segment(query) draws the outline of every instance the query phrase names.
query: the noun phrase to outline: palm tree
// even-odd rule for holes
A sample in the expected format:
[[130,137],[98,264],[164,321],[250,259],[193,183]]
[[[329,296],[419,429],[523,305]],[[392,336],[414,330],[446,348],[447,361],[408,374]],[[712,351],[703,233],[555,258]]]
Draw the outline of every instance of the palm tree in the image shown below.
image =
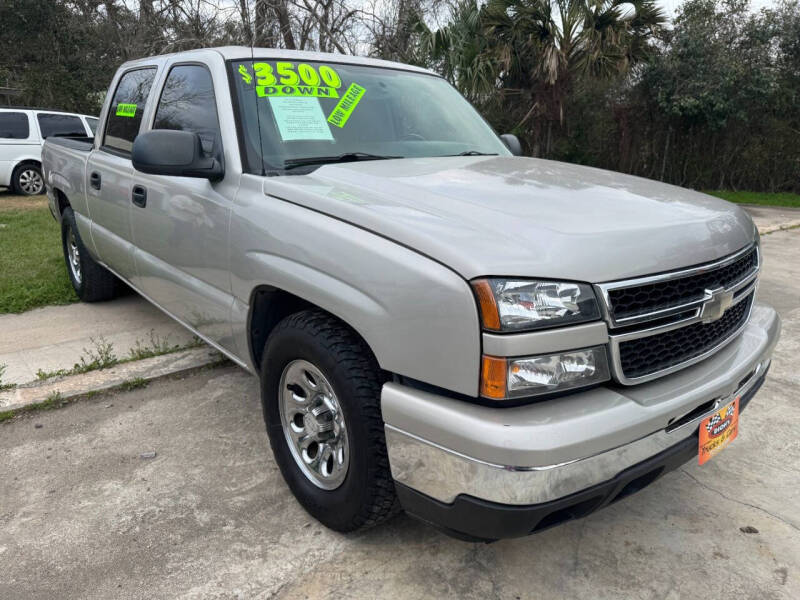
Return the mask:
[[565,104],[579,78],[603,79],[628,73],[632,66],[650,55],[654,38],[665,21],[665,16],[652,0],[490,0],[484,3],[473,0],[457,0],[453,6],[451,18],[447,26],[435,31],[422,29],[422,45],[437,67],[469,98],[491,112],[501,115],[501,120],[532,141],[532,149],[535,155],[550,155],[553,124],[563,125]]

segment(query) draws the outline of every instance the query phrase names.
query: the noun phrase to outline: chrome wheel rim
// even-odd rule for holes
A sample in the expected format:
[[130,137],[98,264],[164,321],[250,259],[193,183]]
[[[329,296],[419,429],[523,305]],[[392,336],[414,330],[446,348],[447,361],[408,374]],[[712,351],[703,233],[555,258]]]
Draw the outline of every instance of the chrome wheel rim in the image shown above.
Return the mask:
[[67,240],[67,254],[68,262],[73,278],[79,285],[82,280],[81,270],[80,255],[76,237],[72,228],[69,228]]
[[291,362],[284,368],[279,385],[279,409],[283,432],[294,460],[306,478],[319,488],[330,490],[338,488],[346,477],[350,454],[347,430],[342,409],[332,387],[321,371],[310,362],[298,359]]
[[22,171],[19,177],[19,184],[21,189],[27,194],[32,195],[36,195],[40,194],[43,188],[43,180],[41,175],[36,169],[27,169]]

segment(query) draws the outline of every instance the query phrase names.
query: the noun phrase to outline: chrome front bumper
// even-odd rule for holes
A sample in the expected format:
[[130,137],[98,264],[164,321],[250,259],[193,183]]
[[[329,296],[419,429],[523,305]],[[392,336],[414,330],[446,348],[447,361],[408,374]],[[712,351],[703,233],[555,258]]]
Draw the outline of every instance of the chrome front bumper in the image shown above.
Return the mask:
[[475,405],[392,383],[385,384],[381,398],[391,471],[396,481],[442,503],[452,503],[460,494],[505,505],[531,505],[552,501],[610,480],[619,473],[695,435],[700,421],[724,403],[744,394],[764,376],[780,331],[780,320],[772,307],[755,305],[749,324],[735,341],[710,358],[680,372],[640,386],[599,388],[521,407],[501,409]]

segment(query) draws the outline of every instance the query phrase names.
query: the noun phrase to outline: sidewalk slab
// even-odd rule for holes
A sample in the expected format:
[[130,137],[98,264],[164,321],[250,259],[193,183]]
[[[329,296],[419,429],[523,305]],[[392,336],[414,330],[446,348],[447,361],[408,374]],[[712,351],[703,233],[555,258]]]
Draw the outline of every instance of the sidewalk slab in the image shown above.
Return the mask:
[[151,346],[151,331],[171,346],[185,346],[193,340],[193,334],[137,294],[132,294],[108,302],[45,307],[18,314],[0,315],[0,365],[7,365],[2,382],[21,384],[36,380],[36,373],[39,369],[50,372],[62,369],[71,369],[85,351],[95,348],[91,338],[112,344],[114,354],[120,359],[125,358],[136,345]]
[[800,226],[800,208],[780,207],[774,207],[758,205],[747,205],[742,205],[752,217],[761,234],[765,234],[784,229]]
[[61,400],[67,401],[71,399],[114,389],[127,383],[136,385],[165,377],[194,371],[200,368],[220,363],[223,359],[221,353],[207,347],[200,347],[135,361],[120,364],[113,367],[91,371],[81,374],[59,377],[24,385],[8,390],[0,391],[0,412],[20,410],[40,404],[57,396]]

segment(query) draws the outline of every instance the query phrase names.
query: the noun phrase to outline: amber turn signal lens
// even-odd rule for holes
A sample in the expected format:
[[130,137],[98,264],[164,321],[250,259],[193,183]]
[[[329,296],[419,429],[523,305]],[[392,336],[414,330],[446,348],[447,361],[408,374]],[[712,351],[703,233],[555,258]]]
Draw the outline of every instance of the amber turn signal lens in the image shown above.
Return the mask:
[[507,365],[507,359],[484,355],[482,356],[480,389],[482,396],[487,398],[501,400],[506,398],[506,387]]
[[484,280],[477,280],[472,283],[473,288],[477,297],[481,315],[482,324],[485,329],[499,331],[501,328],[498,309],[494,293],[492,291],[489,281]]

